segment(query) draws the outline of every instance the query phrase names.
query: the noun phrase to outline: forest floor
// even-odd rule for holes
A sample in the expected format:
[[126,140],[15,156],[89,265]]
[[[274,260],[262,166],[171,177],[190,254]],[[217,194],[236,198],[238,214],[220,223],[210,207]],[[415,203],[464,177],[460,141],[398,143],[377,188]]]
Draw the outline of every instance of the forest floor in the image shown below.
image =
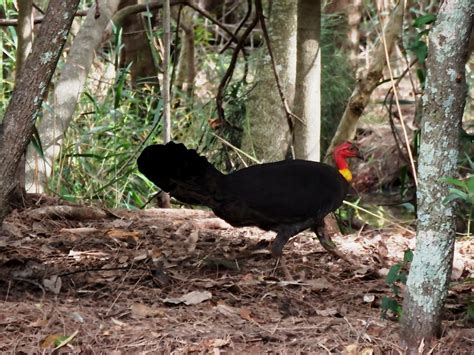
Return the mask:
[[[0,353],[48,353],[57,348],[59,352],[124,354],[133,353],[231,353],[392,354],[402,353],[397,334],[399,326],[394,319],[381,319],[381,300],[383,296],[393,296],[383,277],[391,266],[402,259],[404,250],[414,244],[414,233],[398,229],[364,230],[350,235],[333,237],[341,250],[357,259],[360,265],[354,268],[326,253],[310,233],[303,233],[291,240],[284,250],[286,263],[294,281],[285,278],[267,249],[274,235],[255,228],[232,228],[209,212],[189,209],[132,211],[116,210],[102,214],[89,210],[89,216],[75,216],[73,211],[64,212],[61,207],[44,205],[39,201],[37,207],[13,212],[4,223],[4,231],[0,233]],[[443,326],[443,335],[436,344],[426,345],[424,350],[436,354],[472,354],[474,346],[473,322],[466,320],[466,306],[474,284],[453,282],[449,293]],[[474,246],[471,240],[459,240],[456,246],[454,275],[459,281],[474,272]]]

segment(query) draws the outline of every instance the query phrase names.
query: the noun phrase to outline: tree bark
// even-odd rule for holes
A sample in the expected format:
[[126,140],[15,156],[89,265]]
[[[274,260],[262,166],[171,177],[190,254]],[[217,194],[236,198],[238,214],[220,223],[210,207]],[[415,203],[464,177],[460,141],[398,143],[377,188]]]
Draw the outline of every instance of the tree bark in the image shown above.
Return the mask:
[[[125,67],[131,63],[131,79],[134,86],[142,82],[147,83],[157,83],[157,71],[150,46],[150,41],[147,35],[145,23],[142,13],[138,13],[126,17],[123,22],[123,39],[124,47],[122,53],[123,59],[121,64]],[[119,7],[120,9],[137,4],[137,0],[121,0]]]
[[[163,111],[163,142],[168,143],[171,139],[171,98],[170,85],[171,81],[169,68],[170,64],[171,48],[171,17],[170,0],[163,0],[163,11],[162,9],[164,31],[163,38],[164,53],[163,54],[163,72],[162,89]],[[164,192],[161,198],[162,202],[162,207],[166,208],[170,207],[170,195]]]
[[194,87],[195,75],[196,77],[195,58],[194,21],[194,14],[190,8],[183,7],[181,11],[180,26],[183,31],[183,34],[180,49],[177,72],[175,83],[178,90],[185,92],[188,97],[191,97]]
[[[350,98],[335,134],[328,149],[324,160],[328,163],[331,159],[331,154],[335,146],[345,140],[349,140],[354,138],[358,121],[368,103],[373,90],[376,88],[383,76],[383,71],[386,65],[385,48],[386,45],[389,56],[396,41],[399,37],[402,29],[405,0],[402,0],[393,10],[387,23],[384,29],[385,36],[380,41],[374,50],[370,67],[358,82]],[[385,41],[385,47],[383,42]]]
[[[33,40],[33,29],[34,25],[33,20],[33,0],[25,0],[18,3],[18,25],[16,29],[18,41],[16,56],[16,79],[19,79],[19,74],[23,67],[25,61],[31,51]],[[17,185],[13,193],[12,192],[10,203],[15,204],[21,204],[26,194],[25,185],[25,155],[23,154],[17,168],[16,176],[15,180]]]
[[321,5],[320,1],[310,0],[298,0],[297,50],[296,79],[295,95],[293,113],[302,120],[295,120],[295,139],[294,146],[296,158],[316,161],[320,160],[321,106],[321,59],[320,42],[321,20]]
[[[284,159],[290,140],[290,134],[287,120],[277,88],[269,54],[263,51],[256,72],[256,87],[251,93],[247,107],[246,120],[242,145],[246,151],[254,153],[257,159],[261,161],[274,161]],[[277,65],[277,70],[289,107],[292,107],[296,75],[296,41],[297,9],[296,2],[292,0],[274,0],[272,6],[269,22],[269,34],[273,51]]]
[[42,192],[46,189],[47,181],[52,173],[53,165],[59,153],[63,137],[72,120],[78,99],[83,90],[87,77],[95,56],[95,51],[102,44],[103,34],[118,6],[120,0],[108,0],[100,5],[100,16],[95,19],[95,5],[91,8],[71,46],[67,59],[51,97],[50,108],[44,110],[43,116],[38,125],[38,131],[40,135],[44,156],[44,160],[32,149],[27,150],[26,178],[28,192]]
[[51,0],[45,18],[45,23],[41,26],[36,40],[33,45],[32,52],[28,57],[23,68],[16,82],[16,86],[4,116],[4,134],[0,141],[0,193],[0,224],[9,210],[8,197],[15,186],[15,172],[31,137],[36,117],[40,111],[44,96],[55,69],[74,17],[75,12],[80,0]]
[[466,96],[465,67],[469,38],[474,20],[474,2],[462,0],[445,0],[441,6],[435,23],[430,33],[426,89],[423,99],[423,110],[419,166],[417,243],[413,261],[408,278],[402,323],[402,341],[408,348],[408,353],[417,354],[421,343],[427,344],[440,334],[442,310],[446,297],[451,270],[455,237],[455,214],[453,202],[443,203],[449,192],[449,187],[441,179],[456,176],[459,147],[459,136]]
[[18,25],[16,29],[17,33],[18,43],[16,57],[16,66],[17,76],[22,67],[27,57],[31,51],[33,39],[33,0],[23,0],[18,3]]

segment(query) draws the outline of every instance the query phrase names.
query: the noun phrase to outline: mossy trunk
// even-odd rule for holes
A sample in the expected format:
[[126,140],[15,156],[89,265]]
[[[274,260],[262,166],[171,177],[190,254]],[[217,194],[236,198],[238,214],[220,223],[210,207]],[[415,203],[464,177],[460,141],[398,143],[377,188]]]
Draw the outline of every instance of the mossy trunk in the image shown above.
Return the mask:
[[[244,135],[242,145],[245,150],[256,155],[258,160],[271,161],[284,159],[289,146],[290,134],[287,120],[276,85],[270,58],[265,46],[260,54],[260,60],[256,72],[256,87],[252,92],[247,105],[246,122],[244,126]],[[269,34],[273,53],[277,66],[277,72],[280,80],[289,106],[292,107],[296,74],[296,32],[297,2],[292,0],[274,0],[272,4],[271,11],[269,15]]]
[[416,248],[408,279],[404,307],[402,331],[402,340],[408,348],[408,353],[416,354],[421,343],[427,344],[440,334],[441,318],[451,272],[455,235],[455,214],[453,202],[443,203],[449,192],[449,187],[442,179],[456,176],[459,146],[459,136],[466,96],[465,65],[469,37],[473,24],[474,2],[462,0],[446,0],[441,6],[436,22],[430,33],[429,54],[427,60],[427,78],[426,91],[424,95],[419,165],[417,241]]

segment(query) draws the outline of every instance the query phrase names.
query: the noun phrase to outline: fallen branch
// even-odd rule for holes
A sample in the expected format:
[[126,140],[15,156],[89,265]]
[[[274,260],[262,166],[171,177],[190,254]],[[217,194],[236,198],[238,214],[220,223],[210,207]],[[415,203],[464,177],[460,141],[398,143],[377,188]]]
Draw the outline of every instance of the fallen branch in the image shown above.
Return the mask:
[[329,163],[331,154],[335,146],[345,140],[353,139],[355,135],[358,121],[367,105],[374,89],[378,86],[379,82],[383,77],[383,71],[386,65],[386,60],[385,49],[389,55],[402,30],[404,10],[404,1],[401,1],[393,10],[387,23],[384,30],[385,36],[381,38],[373,52],[372,61],[368,69],[363,76],[357,83],[347,105],[336,132],[326,153],[324,161]]
[[30,217],[36,220],[51,219],[66,219],[79,220],[102,219],[108,216],[107,212],[99,208],[88,206],[71,206],[61,205],[59,206],[48,206],[33,210],[29,212],[29,217]]

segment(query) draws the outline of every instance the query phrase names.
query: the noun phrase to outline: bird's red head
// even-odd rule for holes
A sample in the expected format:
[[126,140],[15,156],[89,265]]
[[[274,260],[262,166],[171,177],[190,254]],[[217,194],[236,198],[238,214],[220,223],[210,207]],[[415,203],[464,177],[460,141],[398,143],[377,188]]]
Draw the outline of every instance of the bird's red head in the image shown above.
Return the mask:
[[346,159],[353,157],[357,157],[363,159],[357,147],[351,142],[346,141],[335,147],[333,154],[334,160],[337,168],[340,172],[348,181],[352,181],[352,175],[349,169]]

